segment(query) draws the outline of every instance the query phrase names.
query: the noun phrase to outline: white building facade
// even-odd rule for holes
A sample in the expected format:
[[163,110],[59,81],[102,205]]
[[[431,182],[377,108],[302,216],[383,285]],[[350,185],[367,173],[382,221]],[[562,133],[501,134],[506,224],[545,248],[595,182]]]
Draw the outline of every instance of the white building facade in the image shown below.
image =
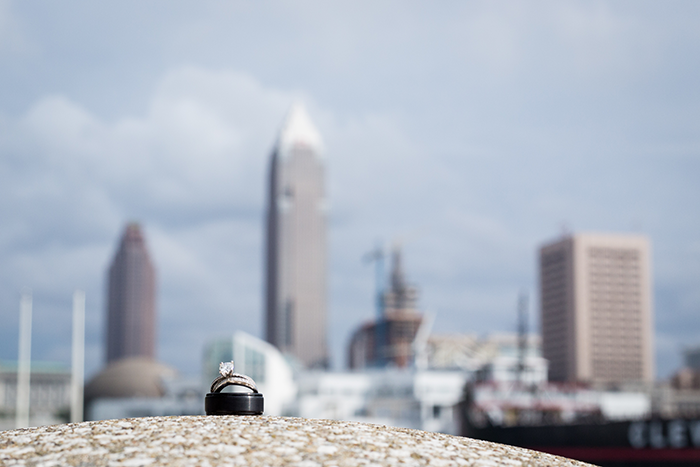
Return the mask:
[[259,390],[264,396],[264,414],[272,416],[288,415],[297,393],[297,385],[295,381],[292,366],[276,347],[249,334],[239,331],[231,336],[214,340],[208,343],[205,350],[203,366],[203,384],[208,392],[209,386],[218,374],[220,362],[234,361],[235,371],[253,378]]
[[414,369],[385,368],[354,372],[331,373],[327,372],[308,372],[300,374],[298,379],[299,391],[293,415],[308,418],[323,418],[356,421],[455,434],[458,429],[453,407],[459,402],[469,375],[461,371],[418,371]]

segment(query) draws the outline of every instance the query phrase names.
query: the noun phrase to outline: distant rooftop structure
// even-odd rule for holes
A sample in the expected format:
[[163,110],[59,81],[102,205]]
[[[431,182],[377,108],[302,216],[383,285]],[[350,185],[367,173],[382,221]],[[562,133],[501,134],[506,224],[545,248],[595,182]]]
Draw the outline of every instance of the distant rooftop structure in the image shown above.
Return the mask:
[[383,293],[383,310],[386,315],[391,315],[396,313],[411,314],[417,314],[417,308],[418,292],[415,286],[410,285],[406,279],[403,267],[402,252],[400,247],[396,246],[392,253],[392,269],[390,275],[390,287]]
[[352,335],[348,356],[348,364],[351,369],[358,369],[370,367],[386,367],[391,366],[402,368],[413,365],[415,356],[414,340],[424,319],[417,309],[418,290],[407,282],[403,269],[401,249],[396,246],[392,254],[392,267],[389,288],[381,294],[383,315],[377,319],[365,323]]

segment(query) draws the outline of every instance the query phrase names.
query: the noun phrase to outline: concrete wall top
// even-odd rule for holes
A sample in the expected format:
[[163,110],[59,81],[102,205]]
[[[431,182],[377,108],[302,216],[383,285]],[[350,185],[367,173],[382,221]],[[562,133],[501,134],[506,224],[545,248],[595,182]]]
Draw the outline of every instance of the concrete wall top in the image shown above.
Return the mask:
[[47,466],[51,465],[92,466],[215,466],[220,465],[273,466],[296,465],[308,467],[317,466],[397,465],[410,466],[432,465],[437,466],[585,466],[589,464],[524,449],[455,436],[352,422],[275,417],[208,416],[179,416],[113,420],[49,426],[0,432],[0,465]]

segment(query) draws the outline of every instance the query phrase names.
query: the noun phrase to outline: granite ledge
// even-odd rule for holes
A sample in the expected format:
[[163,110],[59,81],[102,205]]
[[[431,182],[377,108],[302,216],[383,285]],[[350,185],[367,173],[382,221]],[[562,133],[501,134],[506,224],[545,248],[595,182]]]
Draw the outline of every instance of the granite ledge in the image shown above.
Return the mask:
[[505,445],[442,434],[353,422],[279,417],[249,416],[177,416],[124,419],[48,426],[0,432],[0,464],[10,466],[162,466],[277,466],[294,465],[306,467],[327,466],[519,466],[586,466],[590,464]]

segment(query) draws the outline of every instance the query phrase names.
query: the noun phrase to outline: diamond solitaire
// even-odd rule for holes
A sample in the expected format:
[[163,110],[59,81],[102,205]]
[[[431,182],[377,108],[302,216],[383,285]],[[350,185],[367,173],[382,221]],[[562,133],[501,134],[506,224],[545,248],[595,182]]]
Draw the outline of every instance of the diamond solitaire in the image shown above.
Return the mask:
[[[263,396],[259,391],[255,382],[252,378],[243,374],[234,373],[234,361],[228,362],[221,362],[219,366],[219,371],[220,375],[212,382],[210,391],[205,397],[205,413],[208,415],[262,415],[264,408],[264,400]],[[241,386],[248,389],[253,392],[223,392],[221,391],[228,386]]]
[[225,377],[232,376],[234,373],[234,363],[235,362],[232,361],[228,362],[221,362],[219,367],[219,371],[220,375]]

